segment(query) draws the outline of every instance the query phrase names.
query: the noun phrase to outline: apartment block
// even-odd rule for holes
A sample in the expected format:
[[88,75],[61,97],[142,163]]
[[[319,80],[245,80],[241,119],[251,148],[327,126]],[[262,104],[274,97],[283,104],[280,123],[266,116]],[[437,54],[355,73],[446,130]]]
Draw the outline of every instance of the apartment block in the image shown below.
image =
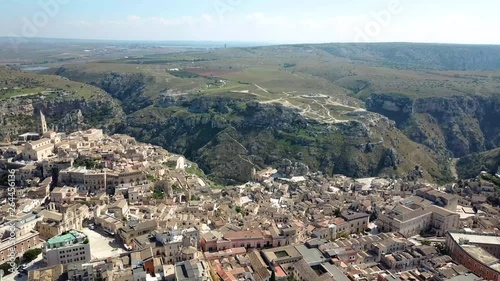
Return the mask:
[[88,263],[91,259],[91,255],[89,242],[87,236],[81,232],[74,230],[69,231],[69,232],[50,238],[45,244],[42,249],[43,261],[49,266],[60,264],[65,265],[79,263]]

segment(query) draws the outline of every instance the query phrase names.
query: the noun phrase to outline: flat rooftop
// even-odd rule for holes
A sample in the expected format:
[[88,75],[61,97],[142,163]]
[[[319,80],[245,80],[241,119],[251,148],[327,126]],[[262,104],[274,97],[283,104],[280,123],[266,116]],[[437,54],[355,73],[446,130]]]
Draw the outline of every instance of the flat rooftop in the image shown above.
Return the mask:
[[48,240],[47,241],[48,244],[51,245],[62,243],[67,243],[76,241],[78,238],[82,238],[86,236],[85,235],[81,233],[75,231],[71,231],[71,232],[64,234],[63,234],[56,236],[53,237]]
[[334,277],[336,281],[350,281],[350,279],[343,273],[341,271],[338,267],[332,264],[328,263],[322,263],[321,265],[330,275]]
[[499,260],[485,250],[480,247],[471,245],[463,245],[462,248],[465,251],[474,258],[482,263],[490,266],[491,265],[498,264]]
[[460,239],[468,240],[470,245],[471,244],[483,244],[496,245],[500,245],[500,236],[494,235],[477,233],[469,232],[465,233],[459,232],[450,232],[450,236],[457,242],[459,243]]
[[262,251],[264,255],[268,261],[273,261],[278,262],[282,260],[284,260],[303,257],[302,256],[297,250],[294,246],[283,246],[285,247],[273,248]]
[[316,264],[320,263],[326,259],[323,255],[318,249],[314,248],[308,248],[304,245],[297,245],[295,247],[299,253],[303,256],[304,260],[309,264]]

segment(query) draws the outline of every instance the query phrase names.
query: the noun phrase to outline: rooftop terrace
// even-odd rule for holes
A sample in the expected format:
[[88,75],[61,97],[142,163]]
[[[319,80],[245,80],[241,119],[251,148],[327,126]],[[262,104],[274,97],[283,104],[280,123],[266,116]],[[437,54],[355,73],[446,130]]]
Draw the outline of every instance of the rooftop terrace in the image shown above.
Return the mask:
[[53,237],[47,240],[47,244],[51,247],[58,246],[63,246],[69,244],[74,244],[79,242],[83,242],[83,241],[87,236],[84,234],[80,232],[73,230],[73,231]]

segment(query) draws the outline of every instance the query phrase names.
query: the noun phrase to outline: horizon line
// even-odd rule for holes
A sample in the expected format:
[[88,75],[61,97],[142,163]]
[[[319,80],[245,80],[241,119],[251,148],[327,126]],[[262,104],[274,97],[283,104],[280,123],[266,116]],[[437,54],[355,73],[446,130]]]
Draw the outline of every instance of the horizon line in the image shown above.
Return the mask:
[[171,39],[167,40],[155,39],[92,39],[86,38],[52,37],[34,37],[12,36],[0,36],[0,39],[20,39],[28,41],[31,40],[51,40],[86,41],[109,42],[119,42],[142,43],[201,43],[224,44],[232,43],[241,44],[251,44],[257,46],[268,46],[291,45],[309,45],[332,44],[424,44],[447,45],[465,45],[488,46],[500,46],[500,43],[468,43],[446,42],[434,42],[400,41],[367,42],[343,41],[306,42],[280,42],[258,41],[221,40],[198,40],[194,39],[190,40],[183,40]]

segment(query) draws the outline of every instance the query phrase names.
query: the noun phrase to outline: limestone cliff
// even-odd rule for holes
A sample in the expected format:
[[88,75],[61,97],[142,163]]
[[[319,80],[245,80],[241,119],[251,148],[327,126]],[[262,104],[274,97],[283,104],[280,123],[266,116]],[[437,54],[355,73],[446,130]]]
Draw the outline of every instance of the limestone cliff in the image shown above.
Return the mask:
[[278,167],[285,161],[290,161],[296,169],[284,168],[295,174],[306,167],[312,170],[320,170],[329,174],[337,173],[357,177],[384,175],[395,175],[404,176],[417,165],[421,165],[428,179],[432,177],[442,179],[448,177],[438,159],[433,157],[430,152],[412,142],[382,117],[379,122],[368,125],[360,121],[352,121],[333,125],[320,123],[302,116],[296,110],[275,104],[265,104],[232,98],[184,96],[166,98],[156,106],[143,109],[129,115],[124,123],[117,128],[117,132],[131,135],[142,141],[164,146],[169,150],[186,156],[197,163],[208,175],[217,180],[228,183],[243,182],[250,179],[253,167],[261,168],[270,165]]
[[470,95],[416,98],[390,94],[373,94],[366,101],[367,108],[372,111],[380,113],[396,121],[398,126],[414,141],[424,144],[436,152],[444,153],[449,150],[454,157],[461,157],[470,153],[492,149],[500,146],[500,127],[497,123],[500,118],[500,97],[494,96]]

